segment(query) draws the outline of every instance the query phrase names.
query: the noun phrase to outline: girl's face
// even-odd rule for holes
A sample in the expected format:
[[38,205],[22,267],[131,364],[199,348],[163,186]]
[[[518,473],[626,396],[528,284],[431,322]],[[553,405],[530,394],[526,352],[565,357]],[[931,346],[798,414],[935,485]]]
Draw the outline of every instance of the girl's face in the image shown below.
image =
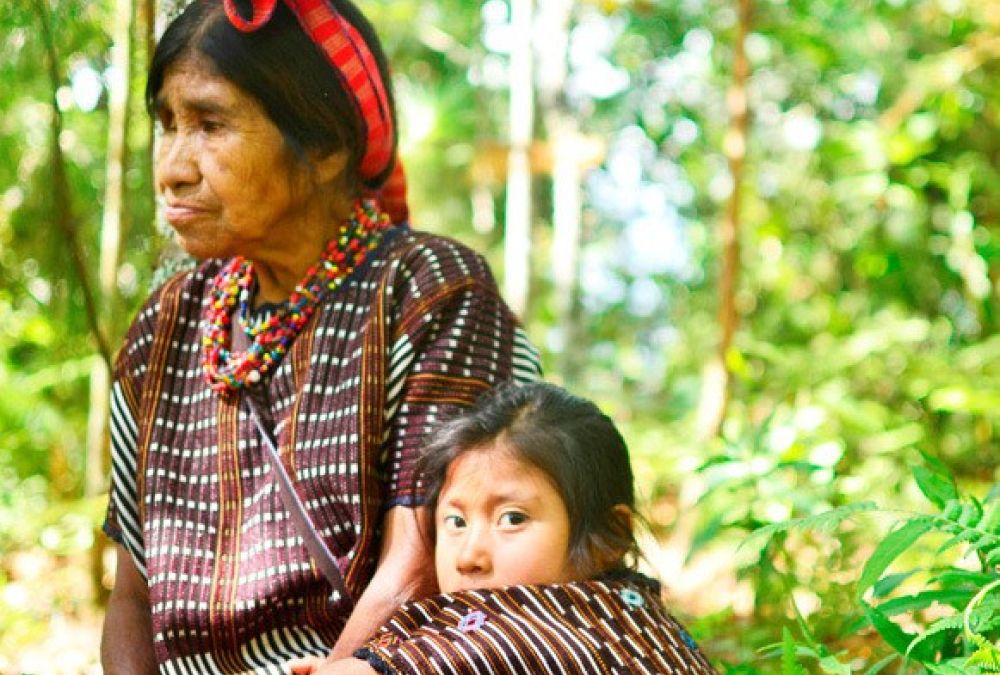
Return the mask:
[[499,441],[493,445],[464,452],[449,466],[435,512],[436,536],[435,560],[438,583],[442,592],[501,587],[518,584],[542,584],[566,582],[583,578],[569,561],[570,523],[565,504],[551,479],[541,470],[517,459],[516,454]]

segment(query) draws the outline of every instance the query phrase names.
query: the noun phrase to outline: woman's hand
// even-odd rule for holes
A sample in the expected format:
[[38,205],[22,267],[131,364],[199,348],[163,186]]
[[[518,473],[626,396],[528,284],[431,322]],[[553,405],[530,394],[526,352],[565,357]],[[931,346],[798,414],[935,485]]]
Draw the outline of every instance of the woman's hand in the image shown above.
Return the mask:
[[318,672],[321,667],[326,663],[326,659],[314,656],[310,656],[291,661],[288,663],[291,675],[312,675]]
[[431,542],[424,538],[422,524],[428,516],[425,508],[392,507],[384,517],[381,552],[378,566],[369,585],[359,598],[330,656],[331,659],[347,659],[387,621],[394,610],[407,601],[433,594],[437,591]]
[[291,675],[379,675],[366,661],[355,658],[351,658],[334,661],[317,657],[306,657],[289,663]]

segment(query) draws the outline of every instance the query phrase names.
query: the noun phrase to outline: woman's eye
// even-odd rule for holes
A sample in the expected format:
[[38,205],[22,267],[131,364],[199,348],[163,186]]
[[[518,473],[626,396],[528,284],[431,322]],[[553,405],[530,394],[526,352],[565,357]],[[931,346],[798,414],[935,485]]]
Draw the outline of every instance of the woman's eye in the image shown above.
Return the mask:
[[213,133],[220,130],[223,125],[219,122],[212,120],[204,120],[201,124],[202,130],[206,133]]
[[461,516],[453,514],[445,516],[442,520],[444,526],[449,529],[460,529],[466,526],[465,520]]
[[175,123],[173,117],[165,115],[160,115],[157,121],[158,125],[162,133],[172,132],[175,128]]
[[522,525],[528,521],[528,516],[523,513],[515,511],[509,511],[503,513],[500,517],[500,525],[506,527],[514,527]]

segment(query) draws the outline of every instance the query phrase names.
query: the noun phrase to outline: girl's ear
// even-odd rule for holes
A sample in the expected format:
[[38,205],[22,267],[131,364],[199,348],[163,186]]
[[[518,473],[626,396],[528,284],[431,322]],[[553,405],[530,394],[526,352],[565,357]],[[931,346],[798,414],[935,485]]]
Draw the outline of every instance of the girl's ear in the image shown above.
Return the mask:
[[616,504],[612,509],[611,521],[617,533],[628,539],[632,539],[632,533],[634,530],[634,519],[635,515],[632,509],[625,504]]
[[610,531],[607,536],[591,533],[588,538],[588,545],[589,561],[592,568],[590,575],[599,574],[614,568],[620,564],[623,559],[633,546],[633,530],[635,515],[632,509],[624,504],[617,504],[611,508],[608,521]]

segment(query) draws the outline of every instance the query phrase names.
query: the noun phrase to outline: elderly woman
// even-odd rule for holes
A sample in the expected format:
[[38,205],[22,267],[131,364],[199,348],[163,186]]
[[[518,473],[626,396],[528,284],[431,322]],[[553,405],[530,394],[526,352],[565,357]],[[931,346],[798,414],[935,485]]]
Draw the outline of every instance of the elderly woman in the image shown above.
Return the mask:
[[196,0],[168,27],[153,56],[146,98],[163,131],[156,161],[156,186],[180,243],[201,265],[174,277],[153,293],[133,323],[117,359],[112,404],[113,472],[106,531],[117,543],[118,569],[104,627],[101,656],[107,673],[282,673],[301,657],[348,656],[401,602],[433,588],[433,566],[417,524],[421,506],[413,475],[413,458],[429,425],[446,410],[467,405],[500,381],[537,378],[537,358],[501,298],[484,260],[453,241],[411,231],[406,223],[405,184],[396,153],[396,120],[385,57],[370,25],[350,0],[260,0],[244,7],[231,0]]

